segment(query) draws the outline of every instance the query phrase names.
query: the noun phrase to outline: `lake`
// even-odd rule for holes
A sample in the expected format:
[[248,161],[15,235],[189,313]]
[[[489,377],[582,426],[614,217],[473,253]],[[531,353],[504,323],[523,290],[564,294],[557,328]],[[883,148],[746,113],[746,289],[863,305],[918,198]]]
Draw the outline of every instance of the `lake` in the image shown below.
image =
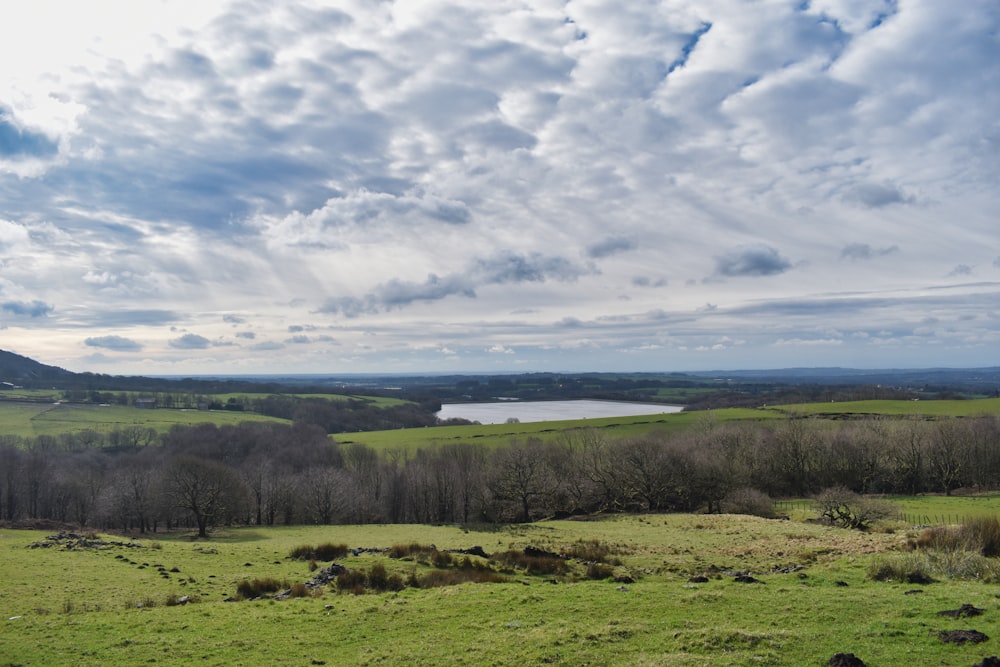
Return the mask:
[[671,405],[595,400],[565,400],[563,401],[506,401],[483,403],[444,404],[436,416],[442,419],[460,418],[487,424],[504,423],[511,419],[516,419],[521,423],[546,421],[625,416],[663,414],[680,412],[684,407]]

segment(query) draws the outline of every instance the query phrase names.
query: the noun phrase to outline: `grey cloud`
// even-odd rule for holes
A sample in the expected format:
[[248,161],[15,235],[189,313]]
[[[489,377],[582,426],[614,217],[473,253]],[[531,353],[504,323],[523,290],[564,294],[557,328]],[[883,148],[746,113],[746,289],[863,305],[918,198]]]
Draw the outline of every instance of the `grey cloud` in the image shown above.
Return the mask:
[[572,281],[584,274],[593,271],[578,266],[562,257],[533,253],[526,255],[505,251],[486,258],[480,258],[473,261],[464,272],[441,276],[431,273],[423,283],[393,279],[376,287],[373,291],[362,298],[350,297],[335,297],[326,300],[319,309],[321,313],[340,314],[346,317],[355,317],[363,314],[404,307],[419,301],[437,301],[452,296],[475,297],[477,286],[530,282],[543,282],[549,279],[560,281]]
[[233,315],[224,315],[222,319],[224,322],[232,324],[241,324],[245,322],[245,318],[239,316]]
[[973,269],[971,266],[964,264],[958,264],[948,275],[948,277],[966,276],[973,274]]
[[9,156],[20,157],[24,156],[37,157],[51,157],[59,151],[57,143],[44,134],[20,128],[15,124],[9,111],[4,107],[0,105],[0,156]]
[[914,197],[906,194],[897,186],[889,182],[881,184],[864,183],[854,186],[845,196],[845,200],[870,208],[880,208],[894,204],[912,204],[916,201]]
[[632,277],[631,285],[638,287],[663,287],[668,284],[668,280],[665,278],[654,278],[642,275]]
[[1000,256],[999,256],[994,259],[992,263],[994,267],[1000,268]]
[[867,260],[895,253],[899,251],[898,245],[894,245],[882,248],[875,249],[871,245],[864,243],[852,243],[845,246],[842,250],[840,256],[841,259],[859,260]]
[[286,343],[293,344],[306,344],[311,342],[310,337],[306,335],[297,335],[289,338],[285,340]]
[[415,283],[396,280],[392,280],[378,287],[374,295],[379,304],[387,308],[401,307],[417,301],[435,301],[454,295],[474,297],[476,292],[468,283],[464,276],[456,275],[441,277],[431,274],[424,283]]
[[203,336],[189,333],[182,336],[176,339],[169,341],[170,348],[188,350],[205,349],[211,346],[211,341]]
[[622,252],[634,249],[636,246],[635,242],[623,236],[610,236],[587,246],[586,251],[588,256],[595,259],[607,257]]
[[473,263],[468,273],[483,283],[494,284],[529,282],[542,282],[549,278],[561,281],[572,281],[587,273],[594,272],[578,266],[563,257],[544,255],[540,253],[519,254],[504,250],[491,257],[477,260]]
[[289,325],[287,330],[291,333],[296,333],[301,332],[305,330],[305,327],[301,325]]
[[138,351],[142,349],[142,345],[135,341],[125,337],[114,335],[108,335],[110,336],[92,337],[85,339],[84,343],[88,346],[114,350],[121,351]]
[[102,327],[116,327],[134,325],[161,325],[176,321],[181,318],[175,311],[155,310],[130,310],[124,309],[119,311],[102,311],[88,315],[87,324]]
[[716,266],[715,275],[725,277],[758,276],[767,276],[780,274],[785,272],[791,268],[792,263],[781,255],[775,248],[765,245],[748,245],[735,248],[720,256],[716,257]]
[[250,348],[255,351],[271,351],[284,349],[286,347],[281,343],[268,341],[266,342],[262,342],[254,345]]
[[33,318],[44,317],[53,311],[54,307],[39,300],[35,300],[30,302],[11,301],[0,304],[2,310],[18,316],[25,316]]
[[237,338],[252,340],[256,339],[256,333],[248,331],[244,331],[242,332],[238,332],[235,334]]

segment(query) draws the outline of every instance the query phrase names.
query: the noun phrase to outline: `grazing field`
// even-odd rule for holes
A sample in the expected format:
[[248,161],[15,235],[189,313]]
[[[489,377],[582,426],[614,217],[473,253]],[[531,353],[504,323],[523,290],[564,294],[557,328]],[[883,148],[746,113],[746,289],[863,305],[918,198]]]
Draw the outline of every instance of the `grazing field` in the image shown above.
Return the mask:
[[159,432],[165,431],[175,425],[190,425],[209,422],[219,425],[234,424],[246,421],[261,421],[289,423],[285,420],[240,412],[169,409],[147,409],[127,407],[64,403],[53,404],[6,402],[0,402],[0,434],[26,437],[35,437],[41,435],[57,436],[66,433],[76,433],[86,430],[93,430],[101,433],[133,427],[149,428]]
[[914,416],[933,417],[963,417],[985,415],[1000,415],[1000,397],[967,400],[876,400],[800,404],[772,406],[765,409],[790,416],[819,416],[836,417],[856,415]]
[[[590,521],[553,521],[495,529],[393,525],[231,529],[217,532],[207,541],[176,533],[135,540],[113,536],[95,536],[103,545],[45,538],[53,532],[0,530],[0,644],[5,664],[405,665],[824,665],[836,653],[853,653],[870,665],[971,665],[997,652],[992,643],[957,645],[940,641],[937,631],[974,628],[995,635],[998,588],[993,584],[951,580],[919,585],[869,581],[866,568],[874,557],[902,547],[912,531],[862,533],[798,522],[729,515],[642,515]],[[231,601],[242,581],[274,579],[290,586],[314,577],[306,561],[290,559],[293,548],[324,543],[342,544],[359,551],[336,560],[351,572],[385,570],[409,580],[450,568],[435,557],[390,558],[382,549],[415,543],[435,546],[441,552],[478,546],[491,555],[533,547],[553,553],[580,553],[582,547],[602,547],[607,569],[603,578],[588,579],[588,566],[577,559],[565,560],[566,572],[533,574],[514,566],[501,567],[506,583],[470,583],[378,593],[348,594],[328,585],[302,598]],[[983,610],[983,617],[954,619],[937,614],[967,604]],[[478,564],[495,562],[471,555]]]
[[336,435],[338,442],[355,442],[364,444],[377,450],[425,448],[429,446],[469,441],[489,448],[508,444],[512,441],[533,438],[548,440],[594,429],[614,438],[641,434],[653,431],[680,431],[702,422],[711,421],[785,419],[784,415],[772,411],[733,408],[699,412],[682,412],[678,413],[521,423],[445,426]]

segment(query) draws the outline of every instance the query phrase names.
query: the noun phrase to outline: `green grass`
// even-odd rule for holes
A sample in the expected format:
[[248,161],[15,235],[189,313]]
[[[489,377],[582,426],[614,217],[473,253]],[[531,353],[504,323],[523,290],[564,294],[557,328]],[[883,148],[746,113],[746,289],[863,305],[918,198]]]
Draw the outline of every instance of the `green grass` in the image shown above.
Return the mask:
[[246,421],[263,421],[289,423],[285,420],[247,413],[224,411],[206,411],[171,409],[157,409],[153,410],[127,407],[69,403],[51,404],[0,402],[0,434],[27,437],[46,435],[56,436],[65,433],[78,432],[89,429],[100,432],[137,426],[163,432],[175,425],[190,425],[209,422],[219,425],[234,424]]
[[[906,534],[860,533],[801,523],[732,516],[648,515],[589,521],[555,521],[493,530],[435,526],[345,526],[223,530],[200,542],[184,534],[161,535],[137,548],[113,547],[97,550],[30,549],[26,546],[45,537],[42,531],[0,531],[0,638],[4,663],[106,665],[160,664],[497,665],[518,664],[613,665],[823,665],[836,652],[853,652],[871,665],[973,664],[996,650],[941,644],[931,630],[976,627],[989,633],[996,623],[998,587],[963,580],[924,585],[921,595],[902,595],[914,586],[867,581],[865,572],[872,559],[904,542]],[[332,542],[373,549],[417,542],[445,549],[480,545],[489,553],[531,545],[559,552],[582,540],[598,540],[612,547],[622,563],[615,571],[635,578],[629,585],[570,576],[558,580],[515,573],[513,583],[464,585],[355,596],[326,591],[321,596],[279,601],[225,602],[243,579],[263,578],[301,582],[310,577],[307,564],[287,557],[296,545]],[[377,563],[404,575],[433,566],[366,552],[340,561],[350,568],[368,568]],[[985,618],[954,621],[935,614],[964,603],[987,609]],[[764,584],[738,584],[721,570],[749,570]],[[185,594],[199,599],[185,606],[166,606],[166,599]],[[708,572],[709,582],[692,585],[689,576]],[[795,564],[806,568],[798,572],[776,573]]]
[[840,416],[857,414],[862,415],[876,414],[894,416],[954,417],[986,415],[1000,415],[1000,398],[988,398],[984,399],[960,400],[876,400],[801,404],[772,406],[766,410],[788,415]]
[[280,394],[268,393],[255,393],[237,392],[233,393],[212,394],[210,398],[221,403],[226,403],[230,398],[238,401],[266,399],[270,396],[285,396],[299,398],[316,398],[335,401],[359,400],[377,407],[385,407],[412,404],[412,401],[389,397],[348,394],[310,393],[284,393]]
[[390,430],[334,435],[336,440],[343,443],[358,442],[378,450],[401,449],[419,449],[441,444],[469,442],[487,447],[495,447],[508,444],[515,439],[539,438],[543,440],[553,439],[578,430],[597,429],[611,438],[639,435],[653,431],[679,431],[705,420],[752,420],[781,419],[785,417],[772,411],[734,408],[707,411],[555,421],[506,424],[463,425]]

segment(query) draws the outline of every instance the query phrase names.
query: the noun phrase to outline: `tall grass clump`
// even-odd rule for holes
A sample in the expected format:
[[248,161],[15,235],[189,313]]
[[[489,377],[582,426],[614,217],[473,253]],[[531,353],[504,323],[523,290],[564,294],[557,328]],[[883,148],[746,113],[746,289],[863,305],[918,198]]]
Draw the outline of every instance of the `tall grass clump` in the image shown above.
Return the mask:
[[581,561],[591,563],[603,563],[613,565],[622,565],[622,560],[616,557],[621,551],[597,539],[589,540],[580,540],[571,544],[564,553],[565,556]]
[[261,597],[266,594],[273,593],[289,588],[288,582],[269,577],[263,578],[254,578],[253,580],[245,579],[237,584],[237,596],[243,599],[253,599]]
[[928,528],[922,532],[913,545],[917,549],[946,552],[969,551],[988,558],[1000,557],[1000,520],[993,516],[988,517],[975,517],[967,519],[959,526],[939,526]]
[[346,557],[350,550],[346,544],[324,543],[314,547],[309,545],[301,545],[294,548],[289,552],[289,557],[294,560],[317,561],[329,562]]

